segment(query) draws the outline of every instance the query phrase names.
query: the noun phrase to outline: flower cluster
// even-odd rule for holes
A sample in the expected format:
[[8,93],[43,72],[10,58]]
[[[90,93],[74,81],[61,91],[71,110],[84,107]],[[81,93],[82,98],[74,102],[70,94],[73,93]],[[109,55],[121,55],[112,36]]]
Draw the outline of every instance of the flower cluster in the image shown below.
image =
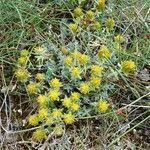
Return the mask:
[[104,113],[108,110],[109,104],[106,100],[99,100],[96,105],[98,111]]
[[[105,69],[102,62],[106,59],[109,59],[111,55],[110,50],[106,46],[102,46],[99,50],[97,54],[97,58],[99,59],[99,63],[92,64],[90,60],[94,59],[87,54],[83,54],[77,50],[70,51],[67,55],[65,53],[62,62],[62,64],[69,75],[74,81],[74,79],[78,82],[78,86],[75,91],[71,91],[65,94],[63,91],[67,83],[63,78],[54,76],[48,82],[46,79],[44,73],[37,73],[35,77],[36,82],[31,81],[27,84],[26,89],[29,95],[35,95],[36,102],[38,103],[38,110],[36,113],[29,116],[29,124],[33,126],[37,126],[41,122],[46,125],[54,127],[52,129],[54,134],[59,135],[63,134],[63,128],[64,124],[73,124],[76,119],[77,112],[81,110],[83,105],[81,101],[82,97],[87,96],[97,91],[101,86],[103,77],[103,73]],[[101,99],[96,102],[95,108],[96,107],[97,112],[105,113],[109,109],[110,103],[106,100]],[[135,63],[130,60],[121,62],[121,72],[127,73],[135,69]],[[46,137],[47,133],[46,129],[42,128],[38,128],[33,134],[33,139],[40,140]],[[48,88],[43,92],[40,87],[45,83],[43,82],[47,82]],[[89,75],[88,79],[84,79],[84,75],[87,71]],[[59,104],[57,107],[57,102]],[[20,71],[21,73],[24,71]],[[19,76],[15,75],[19,78]]]
[[[69,24],[69,27],[72,32],[75,33],[79,32],[82,29],[79,29],[80,27],[85,28],[90,27],[91,30],[96,31],[100,29],[101,29],[101,21],[99,21],[98,17],[95,15],[97,15],[97,11],[103,11],[105,8],[105,0],[98,0],[95,4],[95,8],[90,9],[86,11],[81,8],[82,7],[77,7],[73,10],[72,15],[76,20],[73,22]],[[111,30],[112,29],[113,29],[115,25],[115,21],[111,18],[108,18],[105,23],[106,27]],[[78,21],[79,20],[81,21]]]
[[134,61],[130,60],[126,60],[128,61],[122,61],[121,64],[121,69],[124,73],[128,73],[135,70],[136,66]]
[[[59,136],[63,133],[65,125],[70,125],[74,123],[82,114],[83,109],[90,105],[90,109],[93,108],[91,111],[97,110],[94,113],[105,113],[109,110],[110,106],[109,102],[107,98],[101,95],[103,89],[103,85],[106,81],[105,76],[110,67],[112,70],[111,64],[108,64],[113,56],[114,52],[111,46],[106,42],[102,42],[95,50],[92,54],[86,49],[76,47],[78,49],[61,47],[58,51],[53,52],[54,57],[50,61],[49,59],[45,60],[45,56],[51,52],[46,51],[46,46],[40,46],[33,48],[33,52],[30,53],[26,50],[22,50],[19,57],[17,61],[17,67],[15,73],[18,81],[25,82],[25,87],[26,91],[29,96],[38,106],[37,110],[33,114],[29,116],[28,121],[29,125],[33,126],[44,125],[40,128],[36,129],[33,133],[33,139],[37,140],[41,140],[47,136],[47,133],[51,132]],[[86,11],[80,7],[76,7],[71,14],[73,15],[74,22],[70,23],[69,27],[73,34],[73,37],[83,29],[89,28],[91,32],[98,30],[102,28],[102,23],[98,20],[97,11],[104,11],[105,7],[105,0],[96,0],[95,7],[90,9]],[[135,70],[136,66],[134,60],[127,60],[120,62],[120,68],[117,66],[115,66],[118,72],[127,74]],[[115,21],[111,18],[105,19],[105,27],[107,32],[112,30],[115,26]],[[32,63],[28,63],[31,55],[34,61],[36,60],[38,65],[38,72],[34,73],[30,68]],[[124,37],[120,34],[114,37],[114,43],[119,45],[124,41]],[[54,72],[53,69],[49,75],[49,71],[54,65]],[[42,65],[46,67],[42,70]],[[51,63],[56,60],[55,64]]]
[[96,6],[98,10],[103,11],[105,7],[105,0],[98,0]]
[[17,61],[17,67],[15,73],[16,76],[18,80],[23,82],[27,81],[28,77],[29,77],[29,73],[26,68],[26,65],[28,61],[29,57],[29,52],[26,50],[21,50],[20,55]]

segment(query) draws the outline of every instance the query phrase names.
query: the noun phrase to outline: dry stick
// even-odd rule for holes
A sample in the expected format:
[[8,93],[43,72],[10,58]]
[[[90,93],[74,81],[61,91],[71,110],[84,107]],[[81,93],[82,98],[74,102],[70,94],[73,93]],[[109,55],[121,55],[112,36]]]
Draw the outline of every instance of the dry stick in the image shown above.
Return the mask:
[[[7,122],[6,120],[8,126],[7,127],[9,126],[8,123],[9,118],[8,120],[9,117],[8,116],[7,103],[6,101],[9,90],[9,88],[6,89],[6,92],[3,93],[5,94],[3,102],[0,108],[0,122],[2,127],[2,123],[1,119],[2,121],[1,116],[1,112],[4,104],[5,108],[6,117],[7,119],[6,118]],[[4,86],[7,87],[4,75],[3,67],[1,65],[2,69],[2,73],[3,71],[2,76],[2,81],[4,82]],[[1,145],[2,145],[4,141],[4,137],[1,141]],[[2,134],[1,133],[1,135],[2,135]]]
[[[124,35],[128,29],[133,23],[134,21],[135,23],[135,19],[138,17],[134,17],[132,21],[127,27],[123,33]],[[147,3],[145,3],[139,11],[139,13],[143,10]]]
[[22,140],[24,141],[20,141],[13,143],[7,145],[14,145],[27,143],[25,144],[34,144],[34,145],[39,143],[32,141],[26,141]]
[[[10,100],[9,98],[9,103],[8,101],[10,107],[9,110],[10,111],[8,116],[7,102],[7,97],[9,93],[10,88],[9,88],[13,81],[14,75],[13,75],[11,80],[5,93],[4,99],[2,104],[0,108],[0,115],[3,107],[3,105],[5,105],[5,109],[7,121],[7,127],[8,129],[11,118],[11,107]],[[6,84],[4,74],[2,74],[2,78],[4,82],[4,83],[6,87]],[[1,121],[1,124],[0,124],[3,129],[2,123]],[[3,67],[2,68],[3,70]]]
[[47,138],[43,144],[38,150],[45,150],[45,149],[47,146],[48,142],[52,136],[53,134],[53,132],[49,134]]
[[126,134],[128,133],[138,126],[144,122],[148,119],[150,118],[150,115],[143,120],[128,130],[126,130],[128,131],[124,133],[110,143],[108,146],[109,148],[111,146],[116,142],[122,137]]
[[127,124],[120,129],[112,135],[112,137],[116,135],[118,133],[124,129],[129,125],[140,117],[144,115],[145,114],[147,113],[145,112],[136,117]]
[[148,92],[148,93],[142,96],[136,100],[129,104],[121,108],[124,109],[128,107],[131,106],[135,103],[147,96],[150,95],[150,92]]
[[144,18],[145,21],[147,19],[150,12],[150,8],[149,8]]
[[[143,108],[145,108],[150,109],[150,106],[145,106],[141,105],[143,106],[137,105],[131,105],[130,103],[130,107]],[[128,104],[121,104],[126,106]]]
[[[150,32],[150,28],[149,27],[145,20],[147,19],[145,18],[143,18],[143,17],[140,12],[139,12],[136,10],[137,15],[139,15],[139,17],[144,24],[148,31],[149,32]],[[147,13],[149,13],[150,9],[150,7],[148,11]]]
[[6,130],[3,126],[2,129],[9,134],[13,134],[25,132],[31,131],[45,126],[45,124],[43,124],[43,125],[31,128],[17,131],[10,131]]

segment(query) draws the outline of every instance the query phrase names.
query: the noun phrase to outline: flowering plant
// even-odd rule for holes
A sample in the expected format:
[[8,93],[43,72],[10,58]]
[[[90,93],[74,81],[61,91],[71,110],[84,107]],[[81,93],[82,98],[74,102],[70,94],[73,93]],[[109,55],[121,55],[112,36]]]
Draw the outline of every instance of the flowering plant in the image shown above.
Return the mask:
[[[80,118],[104,113],[111,112],[111,105],[109,97],[115,89],[115,86],[108,81],[111,79],[118,80],[120,74],[124,72],[126,76],[131,72],[133,72],[136,68],[135,62],[131,60],[119,60],[118,55],[122,49],[121,44],[125,38],[120,34],[119,34],[112,38],[115,26],[115,21],[111,18],[103,18],[102,16],[105,6],[105,1],[100,0],[89,10],[85,11],[80,7],[75,8],[72,13],[73,22],[69,23],[67,28],[64,29],[70,32],[63,32],[68,36],[72,38],[69,43],[64,46],[56,45],[52,42],[48,42],[34,48],[30,52],[27,50],[22,50],[18,59],[17,62],[15,74],[19,82],[24,82],[26,86],[26,90],[30,98],[36,103],[38,107],[34,114],[30,115],[28,119],[30,125],[34,126],[43,125],[33,133],[33,139],[40,140],[46,137],[47,133],[52,132],[57,135],[61,135],[65,126],[72,124]],[[32,68],[37,68],[37,71],[32,71]]]

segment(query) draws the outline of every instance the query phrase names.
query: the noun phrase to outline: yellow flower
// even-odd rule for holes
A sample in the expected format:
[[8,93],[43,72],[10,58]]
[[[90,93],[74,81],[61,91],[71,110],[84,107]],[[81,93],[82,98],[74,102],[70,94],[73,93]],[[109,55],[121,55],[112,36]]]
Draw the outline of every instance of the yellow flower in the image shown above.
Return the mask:
[[89,93],[90,89],[89,84],[87,83],[81,83],[80,85],[80,89],[79,87],[81,93],[85,94]]
[[68,56],[64,58],[64,63],[66,66],[70,66],[71,65],[73,61],[72,57]]
[[38,115],[40,119],[46,118],[48,115],[48,109],[46,108],[40,108],[38,112]]
[[72,103],[71,106],[71,110],[76,111],[78,111],[80,107],[80,105],[76,103]]
[[68,108],[70,107],[72,103],[70,98],[66,97],[63,99],[62,105],[63,103],[63,107],[64,105],[67,109]]
[[81,55],[78,59],[78,60],[81,65],[85,65],[88,61],[89,60],[89,56],[85,55],[86,54],[81,54]]
[[103,68],[101,66],[97,65],[92,65],[91,68],[91,75],[93,76],[97,76],[101,75]]
[[62,110],[60,109],[53,109],[52,114],[51,114],[53,118],[58,118],[62,116]]
[[99,21],[95,21],[92,25],[92,29],[95,30],[99,30],[101,27],[101,25]]
[[35,79],[36,77],[36,80],[40,81],[44,80],[45,76],[43,73],[37,73]]
[[75,17],[79,17],[83,15],[82,9],[80,7],[76,7],[73,12],[73,16]]
[[99,59],[100,58],[109,58],[110,56],[110,52],[108,48],[104,46],[102,46],[98,52]]
[[16,76],[18,80],[22,81],[26,81],[29,76],[29,72],[25,69],[22,69],[20,68],[16,70],[15,73]]
[[45,129],[41,128],[37,129],[35,129],[37,130],[33,132],[33,139],[40,141],[46,137],[46,133]]
[[55,78],[51,80],[50,83],[51,87],[55,89],[59,89],[60,88],[62,84],[59,80],[60,79]]
[[107,101],[105,100],[99,100],[96,105],[98,111],[104,113],[108,110],[109,105]]
[[118,34],[120,35],[115,36],[114,38],[115,42],[120,43],[122,43],[124,39],[122,35]]
[[63,130],[62,126],[55,126],[53,129],[53,133],[58,136],[62,135],[63,131]]
[[99,11],[103,11],[105,7],[105,0],[98,0],[97,3],[97,5],[96,6]]
[[37,99],[38,104],[39,102],[40,107],[42,107],[46,105],[48,98],[47,96],[43,95],[39,95]]
[[70,124],[74,123],[75,119],[74,115],[70,113],[66,114],[64,114],[64,121],[66,124]]
[[100,86],[101,82],[101,78],[97,77],[93,77],[90,79],[90,83],[91,87],[98,88]]
[[73,67],[73,69],[71,71],[71,76],[75,78],[79,77],[81,72],[80,73],[80,69],[77,67]]
[[58,100],[60,93],[58,90],[50,90],[48,94],[48,98],[49,97],[51,101],[55,101]]
[[115,21],[111,18],[108,18],[106,21],[106,27],[109,29],[113,29],[115,25]]
[[37,93],[39,89],[39,85],[37,83],[33,82],[27,85],[27,92],[31,94],[33,94]]
[[78,60],[80,59],[81,55],[82,55],[79,51],[75,50],[72,54],[73,58],[74,58]]
[[25,65],[27,61],[27,57],[19,57],[17,61],[19,65]]
[[52,125],[54,122],[53,118],[51,117],[47,117],[45,122],[47,126],[48,125]]
[[39,121],[39,118],[37,114],[33,114],[35,115],[31,115],[28,120],[29,122],[29,124],[33,126],[38,125]]
[[127,73],[128,73],[135,70],[136,66],[134,61],[130,60],[125,61],[121,62],[121,66],[122,72]]
[[29,55],[29,51],[27,50],[21,50],[20,55],[22,57],[27,57]]
[[80,93],[76,92],[72,92],[70,98],[72,99],[70,100],[77,101],[80,99]]
[[35,53],[41,54],[45,52],[45,49],[43,47],[39,46],[37,47],[35,47],[34,50]]
[[70,30],[75,33],[76,32],[78,32],[78,25],[74,23],[70,23],[69,26]]
[[94,12],[92,10],[88,10],[86,13],[86,17],[89,21],[90,20],[94,17]]

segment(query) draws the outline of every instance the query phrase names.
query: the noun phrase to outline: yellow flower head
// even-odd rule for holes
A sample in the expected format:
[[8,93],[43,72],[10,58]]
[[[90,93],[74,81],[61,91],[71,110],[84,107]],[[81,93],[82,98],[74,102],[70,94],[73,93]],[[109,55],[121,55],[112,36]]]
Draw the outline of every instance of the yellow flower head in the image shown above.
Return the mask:
[[40,81],[44,80],[45,76],[43,73],[37,73],[35,79],[36,77],[36,80]]
[[112,29],[113,29],[115,25],[115,21],[111,18],[108,18],[106,21],[106,27],[111,30]]
[[38,54],[41,54],[45,52],[45,48],[40,46],[39,46],[35,48],[34,47],[34,52]]
[[81,106],[77,103],[74,103],[74,101],[71,105],[71,110],[74,111],[78,111],[80,107]]
[[118,34],[120,35],[115,36],[114,38],[115,42],[120,43],[122,43],[124,39],[122,35]]
[[99,11],[103,11],[105,7],[105,0],[98,0],[97,3],[97,5],[96,6]]
[[33,114],[35,115],[31,115],[28,120],[30,125],[34,126],[38,125],[39,122],[39,118],[37,114]]
[[101,78],[97,77],[93,77],[90,79],[90,83],[91,87],[98,88],[100,86],[101,82]]
[[63,134],[63,130],[62,126],[55,126],[53,129],[53,133],[58,136],[62,135]]
[[39,95],[37,99],[37,103],[38,102],[40,107],[45,107],[46,104],[48,100],[48,97],[44,95]]
[[54,123],[54,119],[51,117],[47,117],[45,122],[47,126],[48,125],[52,125]]
[[20,68],[16,70],[15,73],[16,76],[18,80],[23,81],[23,82],[26,81],[29,76],[29,72],[25,69],[22,69]]
[[46,138],[46,133],[45,129],[41,128],[37,129],[35,129],[37,130],[33,132],[33,139],[38,140],[36,141],[41,141],[42,139]]
[[74,58],[78,60],[80,59],[81,55],[82,55],[79,51],[75,50],[72,54],[73,58]]
[[94,12],[92,10],[88,10],[86,13],[86,17],[89,21],[90,20],[94,17]]
[[64,63],[66,66],[70,66],[73,62],[73,61],[72,57],[68,56],[64,58]]
[[27,57],[29,55],[29,51],[27,50],[21,50],[20,55],[22,57]]
[[83,15],[82,9],[80,7],[76,7],[73,12],[73,16],[75,17],[79,17]]
[[63,103],[63,107],[64,105],[67,109],[68,108],[70,107],[72,103],[70,98],[66,97],[63,99],[62,105]]
[[48,109],[46,108],[40,108],[38,112],[38,115],[40,119],[46,118],[47,117],[49,113],[48,114]]
[[92,65],[91,68],[91,75],[93,76],[97,76],[101,75],[103,68],[101,66],[97,65]]
[[78,32],[78,25],[74,23],[70,23],[69,26],[70,30],[75,33]]
[[39,87],[38,83],[33,82],[27,85],[27,92],[31,94],[35,94],[38,93]]
[[55,101],[58,100],[60,93],[58,90],[50,90],[48,94],[48,98],[49,97],[51,101]]
[[64,122],[67,124],[73,124],[75,120],[75,118],[73,114],[69,113],[68,114],[64,114]]
[[89,93],[90,89],[90,87],[88,83],[81,83],[80,85],[80,89],[79,87],[81,93],[85,94]]
[[104,113],[108,110],[109,105],[107,101],[105,100],[99,100],[96,105],[98,111]]
[[17,61],[19,65],[25,65],[27,61],[27,58],[25,57],[19,57]]
[[71,76],[75,78],[78,78],[80,76],[80,72],[81,73],[79,68],[77,67],[73,67],[71,71]]
[[82,55],[79,57],[78,56],[78,60],[81,65],[83,65],[87,64],[89,60],[89,56],[84,54],[80,54]]
[[72,92],[70,98],[72,99],[70,100],[77,101],[80,99],[80,93],[76,92]]
[[51,87],[55,89],[59,89],[60,88],[62,84],[59,80],[60,79],[55,78],[51,80],[50,83]]
[[52,114],[51,114],[53,118],[58,118],[62,116],[62,110],[60,109],[53,109]]
[[99,59],[100,58],[109,58],[110,56],[110,52],[108,48],[104,46],[102,46],[98,52]]
[[95,30],[99,30],[101,27],[101,25],[99,21],[95,21],[92,25],[92,29]]
[[135,70],[136,66],[134,61],[130,60],[125,61],[121,62],[121,66],[122,72],[127,73],[128,73]]

